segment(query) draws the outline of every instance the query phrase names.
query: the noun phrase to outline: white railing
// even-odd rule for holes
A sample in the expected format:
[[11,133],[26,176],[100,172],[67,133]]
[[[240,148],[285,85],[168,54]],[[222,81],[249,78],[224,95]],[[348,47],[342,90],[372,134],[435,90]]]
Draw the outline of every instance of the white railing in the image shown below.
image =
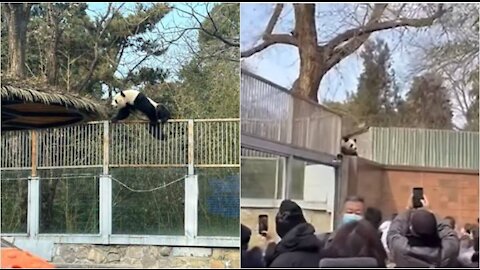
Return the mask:
[[[1,144],[1,164],[2,176],[6,173],[11,175],[18,171],[30,176],[17,177],[17,180],[28,180],[28,196],[27,219],[27,232],[5,234],[1,235],[14,237],[18,244],[23,241],[28,247],[38,241],[47,241],[55,243],[124,244],[147,244],[189,246],[210,246],[239,247],[239,236],[199,236],[199,200],[208,201],[199,192],[199,178],[202,179],[202,174],[198,174],[197,169],[230,168],[234,171],[240,167],[240,119],[193,119],[191,120],[172,120],[162,126],[166,139],[162,141],[154,138],[148,133],[148,123],[141,121],[113,124],[107,121],[95,122],[74,126],[36,131],[14,131],[2,133]],[[183,227],[183,235],[144,235],[116,234],[112,232],[113,201],[115,200],[112,187],[119,184],[131,185],[132,183],[112,177],[113,170],[124,168],[135,170],[142,169],[183,168],[186,175],[181,179],[182,185],[175,184],[177,188],[183,188]],[[100,173],[93,176],[97,179],[98,203],[98,233],[42,233],[40,229],[41,196],[46,194],[40,185],[49,179],[42,176],[42,172],[49,170],[64,170],[67,169],[94,169]],[[160,187],[176,179],[158,179]],[[16,180],[15,177],[2,177],[2,181]],[[171,199],[164,198],[163,204],[169,204]],[[82,179],[72,179],[78,183]]]

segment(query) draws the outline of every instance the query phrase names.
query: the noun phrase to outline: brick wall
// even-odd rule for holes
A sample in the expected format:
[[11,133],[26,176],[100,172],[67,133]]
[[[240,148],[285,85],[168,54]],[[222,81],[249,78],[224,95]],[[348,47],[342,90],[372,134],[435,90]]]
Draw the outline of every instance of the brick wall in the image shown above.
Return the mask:
[[[390,217],[392,213],[404,211],[413,187],[423,187],[425,194],[429,200],[431,209],[436,213],[443,217],[449,215],[455,217],[458,225],[462,226],[466,223],[475,223],[479,215],[479,173],[474,171],[458,170],[432,169],[416,167],[384,166],[359,158],[352,163],[356,164],[356,173],[349,172],[348,187],[347,186],[348,194],[357,194],[364,197],[368,206],[373,206],[378,208],[382,211],[384,218]],[[349,170],[353,169],[350,163]]]

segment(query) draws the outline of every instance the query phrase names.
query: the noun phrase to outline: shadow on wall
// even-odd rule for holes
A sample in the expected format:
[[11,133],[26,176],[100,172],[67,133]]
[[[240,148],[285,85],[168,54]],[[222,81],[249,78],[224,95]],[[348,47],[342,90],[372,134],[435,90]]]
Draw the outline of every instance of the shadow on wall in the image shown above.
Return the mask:
[[386,166],[364,159],[347,157],[344,163],[349,168],[347,185],[348,195],[356,194],[364,197],[367,205],[379,208],[382,212],[384,219],[389,218],[392,214],[404,211],[413,187],[423,187],[430,204],[430,208],[441,217],[449,215],[455,217],[459,226],[463,226],[466,223],[473,223],[478,219],[479,205],[479,183],[478,179],[479,175],[478,171],[469,170],[445,169],[405,166]]

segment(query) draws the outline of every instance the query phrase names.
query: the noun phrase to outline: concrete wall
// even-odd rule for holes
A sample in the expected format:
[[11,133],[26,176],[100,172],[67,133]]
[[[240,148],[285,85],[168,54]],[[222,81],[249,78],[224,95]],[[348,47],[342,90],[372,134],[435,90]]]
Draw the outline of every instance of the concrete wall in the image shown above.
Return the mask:
[[423,187],[425,194],[430,202],[430,208],[436,213],[443,217],[449,215],[455,217],[458,225],[462,226],[466,223],[475,223],[478,217],[479,209],[479,175],[478,171],[465,170],[437,169],[421,167],[391,166],[385,166],[360,158],[347,158],[344,166],[348,167],[348,178],[344,182],[348,195],[356,194],[364,197],[367,205],[379,208],[387,219],[392,213],[404,211],[413,187]]
[[149,246],[106,245],[65,244],[55,244],[54,249],[53,263],[61,266],[72,265],[114,267],[147,268],[238,268],[240,267],[239,249],[211,248],[191,248],[183,247]]
[[[275,216],[278,211],[278,208],[247,208],[241,207],[241,223],[248,227],[252,230],[252,234],[249,245],[252,246],[262,245],[262,237],[258,233],[258,215],[263,214],[267,214],[269,218],[269,230],[272,234],[276,236],[275,225]],[[303,209],[303,213],[305,218],[308,222],[312,224],[318,233],[322,232],[326,232],[331,230],[331,214],[325,211],[319,210],[313,210]]]

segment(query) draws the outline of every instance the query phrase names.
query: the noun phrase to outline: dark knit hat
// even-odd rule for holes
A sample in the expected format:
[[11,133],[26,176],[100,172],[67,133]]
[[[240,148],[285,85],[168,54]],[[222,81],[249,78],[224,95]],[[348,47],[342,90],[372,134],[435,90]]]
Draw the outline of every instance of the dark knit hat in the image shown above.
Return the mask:
[[290,200],[284,200],[281,204],[278,212],[276,216],[276,230],[278,235],[282,238],[292,229],[299,224],[306,223],[306,221],[303,215],[302,209],[294,202]]
[[251,230],[246,226],[242,224],[241,225],[241,246],[244,247],[248,246],[249,241],[251,236]]
[[411,219],[411,223],[412,229],[415,234],[420,237],[430,237],[438,235],[437,228],[437,222],[436,218],[434,214],[426,210],[422,209],[418,209],[412,213]]

